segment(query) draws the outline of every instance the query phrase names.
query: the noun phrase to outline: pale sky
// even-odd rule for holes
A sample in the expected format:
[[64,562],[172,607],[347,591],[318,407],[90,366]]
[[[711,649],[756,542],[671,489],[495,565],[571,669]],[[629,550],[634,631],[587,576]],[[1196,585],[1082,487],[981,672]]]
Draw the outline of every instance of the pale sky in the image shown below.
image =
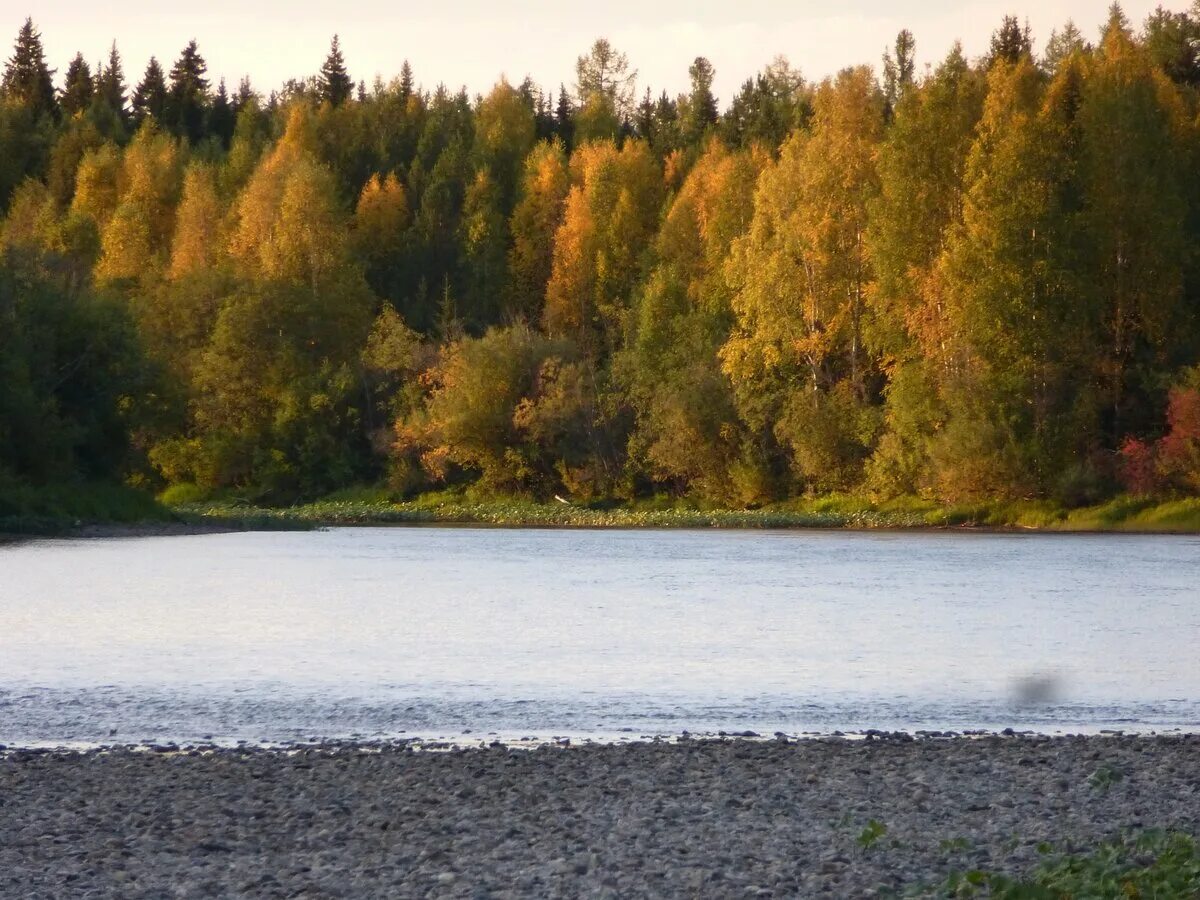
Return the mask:
[[[1070,18],[1092,39],[1106,17],[1107,0],[921,0],[843,0],[837,3],[788,0],[613,0],[585,6],[557,0],[453,0],[415,3],[404,0],[358,0],[344,6],[311,0],[203,0],[185,5],[152,0],[0,0],[0,40],[7,47],[28,14],[42,32],[49,63],[62,74],[77,49],[94,65],[115,37],[124,60],[127,82],[135,84],[152,54],[168,69],[188,39],[196,38],[214,84],[223,75],[232,89],[245,74],[264,95],[288,78],[314,74],[324,59],[332,33],[338,32],[352,78],[371,83],[376,73],[390,80],[407,57],[419,82],[429,89],[441,81],[454,88],[464,85],[473,93],[486,91],[502,74],[517,83],[527,74],[556,93],[560,81],[571,87],[575,60],[599,36],[607,36],[639,72],[638,86],[675,94],[686,89],[688,66],[697,55],[707,56],[716,68],[716,92],[723,108],[739,85],[781,53],[814,81],[858,62],[874,65],[902,27],[915,33],[919,67],[942,58],[957,38],[971,57],[983,53],[990,34],[1007,12],[1029,20],[1039,52],[1051,30]],[[1157,4],[1152,0],[1129,0],[1123,7],[1136,27]],[[1173,12],[1188,9],[1190,0],[1169,0],[1162,5]]]

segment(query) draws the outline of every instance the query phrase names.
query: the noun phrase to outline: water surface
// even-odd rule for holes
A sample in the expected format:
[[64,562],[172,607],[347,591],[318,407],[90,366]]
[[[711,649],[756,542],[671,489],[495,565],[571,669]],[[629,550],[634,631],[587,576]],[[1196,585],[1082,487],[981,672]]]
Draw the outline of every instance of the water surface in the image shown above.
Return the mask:
[[1029,727],[1047,731],[1200,729],[1200,538],[1176,537],[824,532],[363,528],[296,533],[255,533],[105,540],[50,540],[0,547],[0,743],[222,739],[268,741],[351,736],[602,736],[718,730],[792,733],[873,728],[942,729]]

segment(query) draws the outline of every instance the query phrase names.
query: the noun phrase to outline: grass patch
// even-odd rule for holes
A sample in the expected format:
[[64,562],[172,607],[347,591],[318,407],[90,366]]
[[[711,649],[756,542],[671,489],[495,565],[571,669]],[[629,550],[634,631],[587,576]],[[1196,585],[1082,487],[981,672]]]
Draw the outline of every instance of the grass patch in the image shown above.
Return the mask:
[[26,483],[8,480],[0,483],[0,532],[19,534],[59,534],[85,524],[126,524],[170,521],[174,519],[173,513],[147,493],[119,484],[91,482],[75,482],[33,486]]
[[1033,530],[1122,531],[1200,531],[1200,500],[1179,500],[1159,503],[1126,497],[1098,507],[1070,512],[1047,501],[1017,501],[945,506],[912,497],[879,504],[846,495],[796,499],[761,508],[736,510],[709,508],[682,500],[656,497],[621,505],[547,503],[523,498],[482,498],[460,489],[429,493],[398,502],[384,489],[356,488],[310,503],[283,508],[260,507],[229,499],[174,504],[174,510],[186,519],[214,521],[245,527],[308,527],[326,525],[413,524],[471,524],[542,527],[765,528],[828,528],[891,529],[968,527]]
[[1049,847],[1039,848],[1047,857],[1029,877],[1018,878],[980,871],[951,874],[942,887],[941,896],[968,897],[984,896],[1006,900],[1071,900],[1089,898],[1173,898],[1197,897],[1200,892],[1200,855],[1194,838],[1187,834],[1149,831],[1104,844],[1089,854],[1056,853]]
[[1200,532],[1200,498],[1188,498],[1157,502],[1148,498],[1121,497],[1102,505],[1073,511],[1065,518],[1064,527],[1071,529],[1161,532]]

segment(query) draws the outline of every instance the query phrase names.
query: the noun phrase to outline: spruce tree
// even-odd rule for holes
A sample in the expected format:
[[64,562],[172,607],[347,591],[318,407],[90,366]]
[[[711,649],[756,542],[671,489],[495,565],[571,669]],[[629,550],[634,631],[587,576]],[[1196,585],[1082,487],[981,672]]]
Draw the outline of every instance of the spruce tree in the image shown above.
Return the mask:
[[243,77],[239,82],[238,89],[233,98],[231,105],[236,118],[237,114],[252,101],[256,104],[260,101],[258,95],[254,90],[248,77]]
[[336,107],[348,100],[351,95],[353,84],[347,72],[343,55],[340,49],[339,37],[335,34],[332,39],[329,53],[318,75],[318,96],[322,102],[327,102]]
[[60,103],[64,113],[70,115],[83,112],[91,105],[95,87],[90,68],[81,53],[77,53],[70,63],[66,72],[63,92]]
[[634,126],[636,135],[641,139],[655,146],[655,135],[654,120],[655,106],[651,93],[651,89],[646,87],[643,99],[636,110],[634,118]]
[[1027,22],[1023,27],[1015,16],[1005,16],[1001,26],[992,35],[987,62],[989,67],[1001,60],[1014,65],[1023,58],[1032,55],[1032,36]]
[[573,148],[575,111],[571,98],[564,85],[560,84],[560,91],[558,101],[555,110],[556,132],[566,148]]
[[4,94],[31,108],[35,115],[43,113],[57,114],[57,106],[52,78],[54,71],[47,68],[40,33],[33,24],[31,18],[27,18],[19,33],[15,43],[13,56],[8,60],[3,77],[2,86]]
[[885,111],[889,121],[898,103],[914,80],[915,65],[914,61],[915,41],[911,32],[906,29],[898,33],[895,43],[895,55],[889,50],[885,52],[883,59],[883,76],[886,107]]
[[1084,40],[1081,32],[1072,20],[1068,20],[1062,28],[1052,30],[1043,53],[1042,66],[1049,75],[1054,75],[1065,61],[1078,52],[1089,52],[1091,48]]
[[413,71],[410,64],[407,59],[402,63],[400,78],[400,95],[406,102],[414,91],[414,78]]
[[228,148],[232,139],[235,123],[235,113],[229,98],[224,78],[222,78],[208,114],[206,132],[217,138],[224,148]]
[[691,92],[687,98],[686,111],[683,124],[684,142],[689,145],[699,144],[705,134],[716,124],[718,117],[717,101],[712,92],[712,85],[715,75],[714,66],[704,57],[697,57],[689,70],[691,81]]
[[205,120],[209,103],[206,62],[198,51],[196,41],[190,40],[171,70],[165,115],[167,125],[179,135],[187,138],[194,143],[203,137]]
[[119,117],[125,117],[126,89],[121,58],[115,40],[111,45],[108,64],[99,69],[97,76],[97,94],[102,101],[108,104]]
[[167,96],[167,90],[163,70],[155,57],[151,57],[141,81],[135,88],[131,103],[134,125],[139,126],[148,116],[159,120],[163,119]]

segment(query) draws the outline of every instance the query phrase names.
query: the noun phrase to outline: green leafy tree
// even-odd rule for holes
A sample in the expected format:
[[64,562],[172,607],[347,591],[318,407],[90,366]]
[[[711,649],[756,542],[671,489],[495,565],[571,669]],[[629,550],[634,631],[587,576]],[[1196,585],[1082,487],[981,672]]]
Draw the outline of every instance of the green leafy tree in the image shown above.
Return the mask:
[[1144,49],[1135,44],[1123,19],[1114,13],[1094,66],[1084,82],[1079,103],[1080,145],[1079,175],[1086,205],[1079,225],[1086,245],[1085,278],[1078,302],[1086,316],[1100,322],[1102,352],[1097,356],[1095,376],[1104,393],[1106,447],[1115,448],[1124,431],[1144,432],[1153,409],[1145,401],[1164,362],[1168,337],[1183,326],[1183,279],[1188,251],[1185,242],[1189,131],[1181,98]]
[[789,448],[794,473],[808,487],[822,489],[851,487],[860,477],[862,464],[873,444],[876,428],[868,401],[873,366],[864,344],[866,297],[873,277],[866,248],[867,210],[879,188],[873,160],[883,131],[883,99],[869,68],[849,69],[817,90],[812,135],[798,133],[785,145],[779,162],[762,173],[749,232],[735,243],[729,266],[735,324],[720,356],[734,385],[745,419],[759,428],[772,427],[781,443]]
[[940,376],[948,420],[931,444],[938,493],[950,499],[1021,495],[1046,491],[1087,428],[1072,419],[1075,397],[1066,386],[1072,342],[1063,338],[1084,323],[1073,322],[1069,302],[1073,289],[1068,237],[1073,223],[1071,164],[1074,124],[1059,95],[1076,91],[1074,71],[1062,69],[1044,108],[1041,77],[1027,56],[1014,63],[999,61],[990,69],[988,97],[967,164],[963,220],[952,228],[941,263],[952,347]]
[[631,456],[645,462],[652,480],[720,502],[739,504],[764,500],[771,495],[770,480],[756,436],[748,432],[738,416],[732,387],[716,356],[732,325],[730,291],[724,272],[731,244],[747,229],[753,212],[754,191],[760,173],[770,160],[764,151],[732,153],[714,139],[698,159],[671,204],[656,240],[657,264],[643,286],[633,317],[632,333],[616,366],[636,414],[636,427],[631,440]]
[[927,443],[943,421],[937,389],[941,372],[947,368],[950,327],[938,262],[949,230],[961,221],[964,192],[963,177],[986,92],[986,80],[968,64],[957,45],[929,78],[908,90],[894,111],[892,123],[876,160],[881,189],[870,209],[868,241],[876,281],[870,300],[871,312],[865,338],[889,378],[885,393],[886,428],[870,466],[870,487],[880,494],[915,493],[925,480],[929,457]]

